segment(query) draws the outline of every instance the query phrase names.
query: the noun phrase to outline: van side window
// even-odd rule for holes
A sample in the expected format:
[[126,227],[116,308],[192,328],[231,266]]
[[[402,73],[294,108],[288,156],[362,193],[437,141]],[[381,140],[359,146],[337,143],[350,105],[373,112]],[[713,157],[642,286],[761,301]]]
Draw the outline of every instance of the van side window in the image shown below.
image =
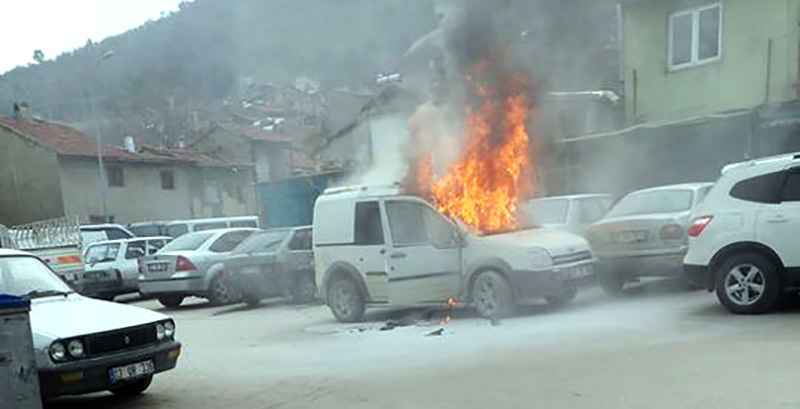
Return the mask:
[[129,242],[126,251],[125,255],[125,259],[136,259],[145,256],[146,252],[145,248],[147,243],[143,241],[138,241],[136,242]]
[[783,179],[784,172],[775,172],[754,177],[740,181],[733,186],[730,192],[731,196],[738,199],[752,202],[776,204],[780,202],[779,194],[780,192],[780,185]]
[[782,190],[781,199],[784,202],[800,202],[800,169],[792,169],[788,174]]
[[429,242],[426,227],[424,212],[425,208],[420,204],[409,202],[397,202],[387,202],[386,207],[393,244],[403,246],[423,244]]
[[257,222],[252,220],[248,220],[244,221],[233,221],[230,223],[230,227],[254,228],[258,228]]
[[175,225],[171,225],[167,227],[166,231],[167,235],[176,238],[183,235],[184,234],[188,233],[188,226],[185,224],[177,224]]
[[384,244],[384,234],[382,226],[380,210],[378,202],[361,202],[356,204],[355,213],[354,240],[356,245],[380,245]]

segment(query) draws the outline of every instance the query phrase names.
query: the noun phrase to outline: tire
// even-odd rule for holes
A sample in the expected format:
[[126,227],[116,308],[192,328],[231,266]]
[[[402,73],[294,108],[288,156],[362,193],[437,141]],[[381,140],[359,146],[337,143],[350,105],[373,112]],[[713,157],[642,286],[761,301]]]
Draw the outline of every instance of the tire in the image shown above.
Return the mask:
[[546,301],[552,306],[557,307],[561,307],[566,305],[572,302],[577,296],[578,292],[578,288],[573,284],[568,284],[563,290],[560,294],[545,297]]
[[211,304],[219,306],[223,305],[227,305],[237,301],[239,297],[235,296],[235,291],[222,274],[218,274],[210,283],[208,293],[208,298]]
[[315,280],[313,275],[309,273],[301,273],[296,279],[293,284],[292,293],[292,301],[297,304],[307,304],[312,302],[315,300],[317,291]]
[[152,375],[143,378],[138,380],[123,384],[117,387],[110,389],[112,393],[118,396],[127,397],[131,397],[139,395],[145,391],[150,385],[152,381]]
[[601,287],[606,294],[615,297],[622,296],[625,283],[624,276],[611,266],[598,267],[598,274],[597,276]]
[[185,297],[181,295],[168,295],[164,296],[160,296],[157,298],[160,304],[169,309],[175,309],[179,307],[182,303]]
[[365,310],[365,302],[364,297],[358,286],[354,280],[348,277],[336,278],[329,286],[327,295],[328,301],[328,305],[334,315],[339,322],[349,323],[362,321]]
[[719,300],[729,311],[735,314],[761,314],[772,310],[778,303],[782,289],[777,265],[767,258],[759,254],[753,253],[744,253],[729,258],[715,271],[716,287],[716,293]]
[[485,271],[478,274],[474,280],[470,292],[473,305],[480,316],[491,319],[498,318],[504,318],[513,314],[515,308],[512,290],[507,280],[500,274],[494,271]]

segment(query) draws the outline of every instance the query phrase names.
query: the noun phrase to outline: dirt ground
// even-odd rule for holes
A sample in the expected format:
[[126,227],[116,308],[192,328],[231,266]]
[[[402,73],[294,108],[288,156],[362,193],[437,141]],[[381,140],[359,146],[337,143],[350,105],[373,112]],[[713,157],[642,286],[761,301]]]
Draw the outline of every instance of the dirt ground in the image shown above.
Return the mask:
[[[107,394],[62,399],[49,403],[49,409],[78,408],[146,409],[157,408],[205,409],[318,408],[501,408],[524,407],[563,408],[800,408],[800,393],[796,387],[800,371],[793,357],[800,356],[800,308],[790,307],[771,315],[748,317],[729,315],[712,295],[703,291],[688,292],[678,283],[658,281],[649,283],[620,299],[611,299],[596,289],[586,289],[572,305],[558,310],[539,305],[523,308],[517,317],[494,323],[476,317],[468,310],[455,311],[448,325],[441,325],[441,311],[374,311],[363,324],[337,324],[325,306],[291,306],[275,300],[253,309],[241,306],[209,307],[200,299],[170,314],[177,320],[178,336],[185,346],[178,369],[158,376],[144,396],[124,401]],[[380,330],[390,318],[415,325]],[[135,305],[160,310],[158,303],[142,300]],[[442,328],[441,335],[427,335]]]

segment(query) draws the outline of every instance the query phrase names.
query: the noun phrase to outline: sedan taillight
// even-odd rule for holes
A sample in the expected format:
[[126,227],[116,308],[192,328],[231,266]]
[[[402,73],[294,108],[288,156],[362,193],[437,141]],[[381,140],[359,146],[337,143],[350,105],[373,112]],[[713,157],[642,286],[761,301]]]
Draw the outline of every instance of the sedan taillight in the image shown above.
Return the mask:
[[694,219],[688,230],[688,235],[691,237],[696,237],[700,236],[705,229],[710,223],[713,219],[713,216],[707,215],[709,216],[704,216]]
[[196,270],[196,268],[192,262],[187,258],[182,256],[178,256],[176,262],[176,266],[175,270],[178,272],[183,271],[192,271]]
[[660,236],[662,240],[678,240],[683,239],[684,235],[684,229],[680,225],[674,224],[663,226],[660,231]]

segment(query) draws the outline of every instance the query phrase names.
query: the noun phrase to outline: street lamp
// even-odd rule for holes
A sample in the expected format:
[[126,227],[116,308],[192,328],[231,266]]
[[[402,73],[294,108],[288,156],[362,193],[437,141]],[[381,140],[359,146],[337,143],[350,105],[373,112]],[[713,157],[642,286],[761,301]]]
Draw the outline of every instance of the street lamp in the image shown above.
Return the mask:
[[[87,92],[91,113],[90,112],[95,128],[99,179],[98,186],[98,194],[102,207],[102,215],[105,220],[108,216],[107,201],[107,194],[108,184],[104,165],[103,156],[102,140],[101,129],[98,123],[98,119],[96,114],[95,103],[91,90],[92,86],[88,85]],[[97,60],[94,66],[94,77],[97,78],[97,74],[99,67],[102,62],[111,58],[115,54],[113,50],[109,50],[102,54]]]

